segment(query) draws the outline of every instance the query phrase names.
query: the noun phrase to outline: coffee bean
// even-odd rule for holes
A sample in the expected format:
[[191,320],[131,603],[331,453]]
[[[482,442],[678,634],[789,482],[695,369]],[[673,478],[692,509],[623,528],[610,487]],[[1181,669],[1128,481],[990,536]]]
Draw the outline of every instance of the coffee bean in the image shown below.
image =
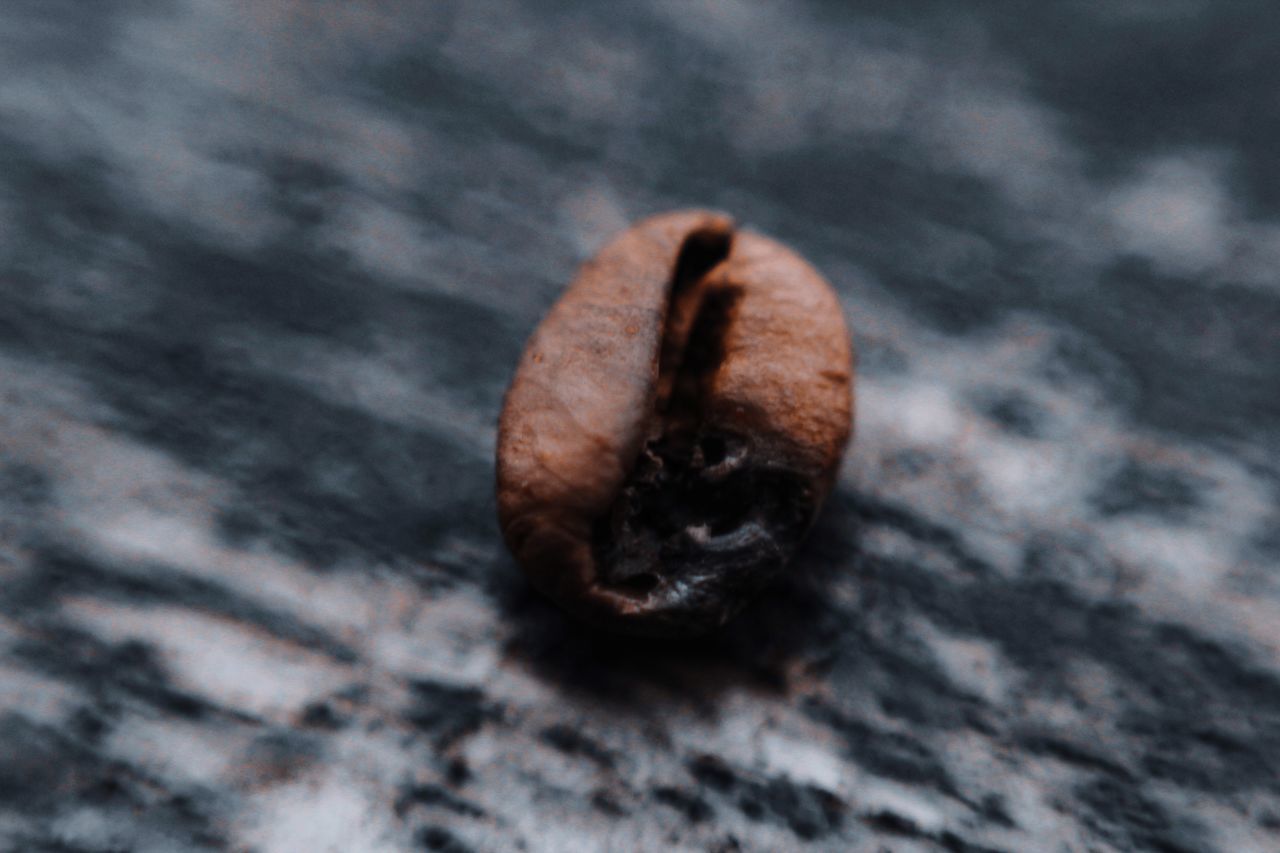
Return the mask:
[[507,544],[535,587],[588,622],[629,633],[669,636],[705,632],[723,624],[780,572],[803,538],[831,487],[850,432],[853,402],[852,347],[839,302],[822,276],[794,252],[767,237],[736,227],[726,216],[704,211],[678,211],[647,219],[621,234],[589,261],[531,337],[506,396],[497,439],[497,493],[500,523]]

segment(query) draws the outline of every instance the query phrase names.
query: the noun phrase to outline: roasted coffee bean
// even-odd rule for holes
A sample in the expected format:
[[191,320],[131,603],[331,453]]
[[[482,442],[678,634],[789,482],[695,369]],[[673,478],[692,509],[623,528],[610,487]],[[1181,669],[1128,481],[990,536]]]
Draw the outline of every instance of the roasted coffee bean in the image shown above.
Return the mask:
[[680,211],[649,218],[623,233],[591,259],[531,337],[506,396],[497,439],[497,493],[500,522],[507,544],[534,585],[571,612],[598,625],[636,634],[673,635],[706,632],[724,623],[778,574],[802,540],[833,483],[850,432],[853,403],[852,347],[839,302],[822,275],[788,248],[710,211]]

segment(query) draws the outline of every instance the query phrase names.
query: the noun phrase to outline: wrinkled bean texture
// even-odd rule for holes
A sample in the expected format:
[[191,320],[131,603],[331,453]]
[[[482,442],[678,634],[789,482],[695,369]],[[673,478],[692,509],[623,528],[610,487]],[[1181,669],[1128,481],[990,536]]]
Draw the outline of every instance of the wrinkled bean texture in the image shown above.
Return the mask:
[[659,214],[623,232],[592,258],[532,335],[507,393],[499,425],[497,468],[499,521],[508,546],[535,587],[584,620],[626,633],[675,635],[707,632],[731,618],[781,572],[805,536],[831,486],[850,435],[853,412],[853,354],[842,309],[831,287],[811,265],[785,246],[707,210]]

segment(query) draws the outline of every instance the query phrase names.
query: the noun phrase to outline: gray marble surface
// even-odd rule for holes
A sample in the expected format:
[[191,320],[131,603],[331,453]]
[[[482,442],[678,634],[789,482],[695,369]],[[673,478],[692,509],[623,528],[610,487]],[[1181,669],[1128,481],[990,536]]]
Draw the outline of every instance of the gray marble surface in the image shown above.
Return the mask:
[[[880,851],[1272,851],[1280,849],[1280,230],[1280,9],[1275,3],[1117,0],[1025,4],[666,0],[619,3],[522,0],[120,0],[5,0],[0,22],[0,849],[20,851]],[[524,340],[580,263],[617,229],[646,214],[686,205],[715,206],[803,251],[837,287],[861,352],[856,441],[811,543],[778,589],[717,637],[673,644],[623,643],[576,628],[529,590],[499,543],[491,489],[495,415]]]

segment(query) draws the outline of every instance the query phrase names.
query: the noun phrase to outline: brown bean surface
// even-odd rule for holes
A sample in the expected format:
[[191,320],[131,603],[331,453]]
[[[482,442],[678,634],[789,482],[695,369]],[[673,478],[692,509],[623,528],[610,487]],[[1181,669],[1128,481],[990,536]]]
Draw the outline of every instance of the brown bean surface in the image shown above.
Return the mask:
[[822,275],[790,249],[712,212],[693,210],[656,215],[623,232],[591,259],[531,337],[506,396],[498,434],[497,485],[499,521],[508,546],[534,585],[576,615],[596,624],[629,633],[672,635],[706,632],[724,623],[781,571],[811,525],[833,481],[850,434],[853,406],[853,352],[840,304]]

